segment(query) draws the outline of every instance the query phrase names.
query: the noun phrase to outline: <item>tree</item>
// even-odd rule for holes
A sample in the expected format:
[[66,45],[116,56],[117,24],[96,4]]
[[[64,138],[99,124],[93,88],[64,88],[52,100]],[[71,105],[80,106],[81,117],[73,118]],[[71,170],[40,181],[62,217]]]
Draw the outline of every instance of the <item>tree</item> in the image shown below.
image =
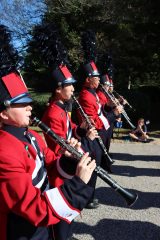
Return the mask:
[[0,14],[1,16],[0,23],[6,25],[11,29],[14,43],[17,49],[21,52],[25,52],[26,46],[26,41],[30,39],[31,37],[30,33],[32,26],[36,24],[40,21],[46,10],[46,6],[43,0],[1,0],[0,7]]
[[[68,50],[74,72],[76,73],[79,68],[80,64],[84,62],[84,58],[81,43],[81,33],[89,28],[96,32],[97,46],[97,63],[102,72],[105,68],[103,62],[107,51],[111,51],[113,56],[115,67],[115,75],[117,86],[123,86],[127,87],[129,79],[134,86],[141,84],[155,84],[159,84],[160,80],[159,70],[160,62],[160,49],[159,44],[160,36],[159,32],[160,18],[158,10],[159,6],[158,0],[141,0],[143,1],[133,0],[105,0],[100,1],[92,0],[67,0],[69,1],[61,0],[37,0],[39,1],[32,0],[24,1],[12,0],[2,1],[0,6],[1,16],[1,23],[6,23],[13,31],[14,42],[20,51],[25,53],[26,47],[26,40],[31,40],[31,28],[42,20],[48,22],[55,22],[59,28],[63,42]],[[27,56],[27,62],[32,61],[32,56]],[[38,66],[38,56],[36,61]]]
[[46,2],[50,11],[45,14],[48,21],[55,21],[58,25],[67,47],[73,63],[74,70],[76,70],[83,61],[83,52],[81,47],[80,36],[81,32],[89,28],[96,32],[97,40],[97,63],[102,70],[104,67],[102,63],[104,57],[107,51],[112,51],[113,57],[115,64],[115,74],[116,80],[119,84],[127,87],[129,78],[135,86],[140,83],[148,84],[155,82],[160,82],[160,77],[158,69],[160,62],[159,32],[160,18],[158,10],[159,6],[158,0],[148,1],[144,0],[142,1],[134,0],[107,1],[83,0],[75,1],[77,0],[62,1],[64,0],[54,1],[48,0]]

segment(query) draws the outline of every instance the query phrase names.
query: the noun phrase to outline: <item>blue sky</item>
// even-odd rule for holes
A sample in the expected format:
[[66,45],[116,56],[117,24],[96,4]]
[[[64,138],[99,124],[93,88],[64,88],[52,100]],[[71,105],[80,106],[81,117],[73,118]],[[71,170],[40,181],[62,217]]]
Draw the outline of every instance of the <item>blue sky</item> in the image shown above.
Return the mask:
[[14,44],[17,48],[22,50],[22,49],[25,45],[27,40],[30,36],[29,33],[34,25],[40,22],[45,11],[46,11],[46,7],[43,0],[0,0],[0,16],[1,16],[0,20],[0,24],[3,24],[9,27],[13,34],[13,40]]

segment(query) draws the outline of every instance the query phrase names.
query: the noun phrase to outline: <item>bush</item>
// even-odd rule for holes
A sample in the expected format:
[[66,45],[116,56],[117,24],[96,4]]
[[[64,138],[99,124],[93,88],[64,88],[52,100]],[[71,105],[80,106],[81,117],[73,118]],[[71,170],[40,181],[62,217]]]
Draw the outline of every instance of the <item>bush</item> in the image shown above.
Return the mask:
[[47,103],[49,98],[51,94],[49,93],[39,93],[31,92],[31,95],[33,99],[33,111],[32,111],[35,116],[41,119],[42,116],[47,106]]

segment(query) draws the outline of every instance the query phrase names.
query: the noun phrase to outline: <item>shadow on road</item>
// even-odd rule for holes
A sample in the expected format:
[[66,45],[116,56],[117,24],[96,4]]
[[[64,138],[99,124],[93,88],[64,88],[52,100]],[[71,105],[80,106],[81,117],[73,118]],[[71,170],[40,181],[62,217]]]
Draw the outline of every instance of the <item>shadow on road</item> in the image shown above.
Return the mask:
[[138,161],[136,160],[141,161],[156,161],[154,162],[160,161],[160,155],[153,155],[155,156],[151,155],[147,156],[148,155],[134,155],[126,153],[112,153],[113,158],[112,156],[112,158],[115,160],[128,161]]
[[[157,226],[153,224],[148,222],[132,221],[120,220],[108,219],[104,219],[99,221],[96,225],[92,226],[88,225],[84,223],[74,223],[74,229],[73,229],[75,234],[87,234],[91,236],[91,239],[98,240],[159,240],[160,238],[160,228]],[[83,239],[83,236],[80,238]]]
[[126,202],[126,199],[116,192],[111,188],[105,187],[101,187],[96,189],[96,196],[99,200],[100,203],[106,205],[110,206],[114,206],[126,208],[130,208],[138,210],[143,209],[147,209],[151,207],[154,208],[160,208],[160,193],[158,192],[141,192],[136,190],[128,189],[124,188],[127,190],[132,193],[134,193],[138,194],[138,199],[133,206],[129,207],[128,206]]
[[112,167],[112,169],[115,175],[119,175],[133,177],[140,176],[144,176],[159,177],[160,175],[160,169],[148,168],[139,168],[131,166],[124,166],[116,165],[116,161],[115,163]]

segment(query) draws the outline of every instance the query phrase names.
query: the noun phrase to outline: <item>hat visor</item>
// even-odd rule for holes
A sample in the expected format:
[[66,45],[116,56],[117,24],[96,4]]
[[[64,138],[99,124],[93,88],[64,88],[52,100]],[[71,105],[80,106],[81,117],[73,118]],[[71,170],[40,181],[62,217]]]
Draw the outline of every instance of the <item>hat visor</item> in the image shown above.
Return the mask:
[[32,103],[33,101],[29,94],[30,93],[26,93],[19,95],[14,98],[13,97],[10,101],[10,104],[19,104],[28,103]]
[[65,79],[63,82],[63,84],[72,84],[78,82],[73,78],[67,78],[69,79]]
[[109,86],[110,86],[110,83],[106,81],[102,84]]
[[100,77],[100,75],[97,71],[97,73],[91,73],[90,72],[89,77]]

